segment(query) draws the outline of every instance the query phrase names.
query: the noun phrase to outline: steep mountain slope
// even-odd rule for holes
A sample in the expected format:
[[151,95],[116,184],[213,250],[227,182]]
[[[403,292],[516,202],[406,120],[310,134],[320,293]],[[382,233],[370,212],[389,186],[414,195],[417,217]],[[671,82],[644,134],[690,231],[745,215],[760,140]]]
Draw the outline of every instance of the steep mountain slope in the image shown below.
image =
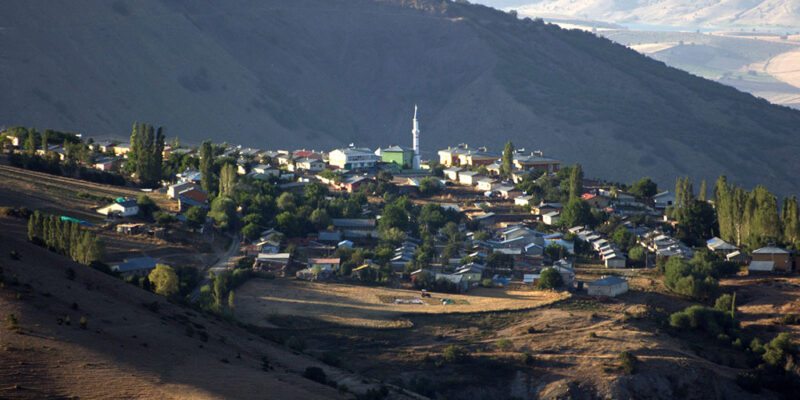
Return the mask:
[[589,0],[583,1],[563,0],[485,0],[481,3],[496,7],[514,7],[524,15],[541,16],[567,16],[613,22],[668,26],[729,28],[734,27],[770,27],[775,28],[800,26],[800,4],[792,0],[632,0]]
[[796,174],[798,145],[791,136],[800,124],[800,114],[662,65],[631,50],[592,35],[516,18],[482,6],[427,0],[316,0],[278,1],[234,0],[221,5],[206,0],[74,1],[55,4],[36,0],[0,2],[0,121],[6,125],[22,124],[71,129],[93,135],[127,136],[133,121],[139,120],[166,126],[168,133],[193,143],[206,138],[271,148],[336,146],[352,142],[371,147],[410,143],[410,117],[414,102],[421,106],[423,156],[434,157],[435,149],[461,142],[500,148],[506,139],[528,149],[539,149],[570,162],[581,161],[589,175],[630,181],[646,173],[668,187],[677,174],[712,179],[722,173],[747,186],[765,182],[780,193],[794,192],[800,183]]
[[[82,398],[91,399],[250,399],[254,398],[311,399],[348,398],[343,392],[301,377],[306,367],[313,366],[323,368],[329,379],[348,386],[352,392],[361,393],[380,384],[349,372],[327,366],[316,360],[265,340],[233,325],[167,302],[163,298],[24,241],[26,225],[24,221],[0,218],[0,308],[5,326],[0,331],[0,399]],[[12,250],[20,255],[19,260],[8,257]],[[80,317],[86,317],[86,329],[80,327]],[[17,323],[8,322],[12,313]],[[268,370],[264,370],[264,358],[268,361]],[[393,398],[406,398],[393,392]],[[68,269],[73,271],[73,278],[69,279]]]

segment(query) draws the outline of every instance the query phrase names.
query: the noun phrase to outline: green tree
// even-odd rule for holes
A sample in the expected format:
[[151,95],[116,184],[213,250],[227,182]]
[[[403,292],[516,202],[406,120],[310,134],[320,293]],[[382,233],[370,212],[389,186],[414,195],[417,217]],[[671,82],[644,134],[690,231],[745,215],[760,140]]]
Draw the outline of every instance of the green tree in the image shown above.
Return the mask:
[[36,136],[37,134],[36,129],[32,127],[28,131],[24,146],[24,150],[27,155],[31,156],[35,155],[37,147],[37,140]]
[[629,259],[634,263],[640,265],[644,264],[646,262],[647,252],[642,246],[637,246],[630,249],[629,254]]
[[701,186],[699,195],[698,200],[704,202],[707,200],[707,187],[706,182],[707,181],[703,180],[701,182]]
[[219,196],[212,201],[211,206],[211,210],[208,215],[214,220],[216,225],[222,229],[227,229],[233,227],[237,221],[237,207],[234,200],[227,196]]
[[186,219],[189,226],[194,229],[204,224],[205,223],[207,211],[203,208],[198,206],[193,206],[188,209],[185,214]]
[[657,185],[649,177],[645,177],[640,180],[632,184],[630,189],[630,193],[636,196],[645,198],[649,198],[657,194]]
[[214,154],[213,147],[210,140],[207,140],[202,142],[200,149],[200,163],[199,167],[201,174],[201,185],[204,191],[209,193],[213,193],[213,190],[217,188],[214,172]]
[[288,192],[284,192],[278,197],[277,202],[278,209],[282,211],[289,212],[294,212],[297,206],[297,202],[295,197],[292,193]]
[[419,189],[420,193],[424,196],[430,196],[435,195],[441,192],[441,184],[437,178],[431,177],[426,177],[421,180],[419,184]]
[[260,234],[261,230],[257,224],[251,223],[247,223],[242,229],[242,235],[249,240],[254,240],[258,238]]
[[580,164],[576,163],[571,169],[570,174],[570,186],[569,199],[580,198],[582,194],[583,190],[582,182],[583,180],[583,175],[582,168]]
[[150,197],[144,194],[143,194],[138,197],[137,202],[139,209],[139,215],[143,217],[148,219],[153,216],[154,213],[160,209]]
[[505,145],[503,152],[502,157],[501,171],[504,176],[510,176],[514,168],[513,162],[514,150],[514,145],[509,140]]
[[148,274],[148,279],[154,286],[154,292],[160,295],[170,296],[179,292],[179,280],[178,276],[172,268],[163,264],[157,264],[155,269]]
[[589,205],[579,197],[571,198],[563,209],[560,219],[561,224],[568,227],[580,225],[593,225],[593,216]]
[[126,170],[135,173],[137,177],[143,185],[151,187],[156,185],[161,179],[163,158],[163,151],[165,144],[165,138],[161,126],[156,130],[153,126],[136,122],[134,124],[130,140],[131,149],[127,156]]
[[326,210],[317,208],[313,211],[309,219],[312,224],[318,229],[324,229],[328,227],[331,223],[331,219]]
[[220,173],[219,186],[219,196],[231,196],[234,194],[234,190],[236,182],[237,174],[236,169],[233,164],[226,163],[222,168]]
[[547,268],[542,271],[539,279],[537,283],[537,288],[542,289],[553,289],[561,286],[563,283],[561,276],[559,272],[552,268]]

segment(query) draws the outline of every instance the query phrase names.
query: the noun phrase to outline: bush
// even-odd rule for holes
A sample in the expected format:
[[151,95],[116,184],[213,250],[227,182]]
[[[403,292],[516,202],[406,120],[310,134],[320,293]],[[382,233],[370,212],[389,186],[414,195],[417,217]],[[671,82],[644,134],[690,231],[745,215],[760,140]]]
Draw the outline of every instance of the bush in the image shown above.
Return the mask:
[[495,343],[497,347],[501,350],[505,351],[509,351],[513,349],[514,345],[513,341],[509,339],[500,339]]
[[11,313],[10,315],[9,313],[6,319],[7,321],[7,326],[9,330],[12,330],[16,328],[19,322],[19,321],[15,314]]
[[620,362],[620,365],[625,372],[630,375],[634,373],[636,365],[638,360],[634,355],[627,351],[624,351],[618,354],[617,358]]
[[535,361],[533,355],[528,352],[524,352],[519,360],[525,365],[532,365]]
[[85,317],[86,316],[82,316],[79,321],[80,327],[83,329],[87,329],[88,325],[87,320]]
[[327,380],[326,374],[321,368],[317,367],[307,367],[302,376],[308,379],[322,384],[326,384]]
[[762,358],[768,365],[774,366],[778,366],[782,364],[787,355],[791,354],[793,347],[790,334],[785,332],[783,332],[777,336],[764,347],[765,351]]
[[537,288],[542,289],[552,289],[563,285],[563,281],[559,272],[552,268],[548,268],[543,270],[540,276],[539,280],[537,284]]
[[284,344],[291,349],[297,351],[301,351],[304,349],[304,345],[300,339],[295,336],[291,336],[286,340]]
[[450,345],[444,350],[443,355],[445,361],[449,363],[457,363],[464,362],[468,358],[468,354],[466,351],[455,345]]

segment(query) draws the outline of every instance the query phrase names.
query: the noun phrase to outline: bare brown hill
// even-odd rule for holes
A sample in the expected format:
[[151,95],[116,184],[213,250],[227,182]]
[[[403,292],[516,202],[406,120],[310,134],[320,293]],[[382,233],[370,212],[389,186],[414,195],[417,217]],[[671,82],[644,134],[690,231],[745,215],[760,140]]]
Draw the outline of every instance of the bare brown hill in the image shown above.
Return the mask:
[[[0,264],[4,281],[0,289],[0,308],[4,325],[0,331],[0,399],[83,398],[87,399],[128,398],[190,399],[205,398],[231,399],[270,398],[293,399],[347,397],[336,389],[301,377],[308,366],[322,366],[329,378],[356,391],[378,385],[352,374],[325,365],[309,357],[291,352],[235,326],[169,303],[162,298],[92,269],[74,263],[23,240],[24,224],[14,220],[0,219]],[[18,260],[8,257],[12,249],[22,257]],[[264,358],[269,361],[269,371],[262,370]],[[76,273],[72,281],[66,275],[70,268]],[[81,318],[86,318],[86,330],[81,327]]]
[[238,0],[221,3],[197,0],[176,1],[80,0],[56,3],[36,0],[0,2],[0,121],[6,125],[22,124],[73,130],[92,135],[126,137],[134,120],[166,126],[168,133],[195,143],[205,138],[270,148],[331,147],[353,142],[372,147],[409,143],[412,104],[421,106],[423,156],[433,157],[437,148],[464,142],[500,149],[505,140],[563,158],[568,163],[580,161],[589,175],[628,181],[649,175],[668,187],[678,174],[714,180],[721,173],[749,187],[763,182],[779,193],[797,192],[800,177],[790,172],[800,167],[794,135],[800,123],[799,113],[672,68],[586,32],[568,31],[536,21],[522,19],[482,6],[435,0]]

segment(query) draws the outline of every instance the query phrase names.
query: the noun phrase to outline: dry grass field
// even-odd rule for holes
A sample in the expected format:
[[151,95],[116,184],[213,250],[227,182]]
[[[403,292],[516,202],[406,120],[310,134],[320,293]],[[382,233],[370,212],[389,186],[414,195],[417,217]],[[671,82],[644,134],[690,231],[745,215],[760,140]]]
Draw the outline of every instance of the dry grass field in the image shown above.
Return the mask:
[[[422,304],[395,304],[391,299],[398,298],[403,299],[420,298],[418,291],[331,283],[308,282],[291,279],[253,280],[236,290],[235,297],[237,318],[258,325],[269,326],[268,319],[272,315],[309,317],[343,325],[361,327],[408,327],[411,323],[403,314],[416,313],[432,314],[439,313],[462,313],[527,309],[548,304],[569,297],[568,294],[549,292],[478,288],[464,294],[431,293],[431,299],[425,298]],[[451,299],[454,304],[443,305],[439,299]]]
[[[737,315],[741,322],[743,328],[750,328],[757,331],[772,331],[779,327],[781,331],[788,331],[795,335],[800,334],[800,325],[787,325],[778,327],[778,318],[788,314],[800,314],[800,279],[796,275],[787,277],[757,276],[740,276],[721,280],[720,285],[724,290],[735,292],[737,296]],[[767,337],[774,336],[775,333],[766,335]]]

